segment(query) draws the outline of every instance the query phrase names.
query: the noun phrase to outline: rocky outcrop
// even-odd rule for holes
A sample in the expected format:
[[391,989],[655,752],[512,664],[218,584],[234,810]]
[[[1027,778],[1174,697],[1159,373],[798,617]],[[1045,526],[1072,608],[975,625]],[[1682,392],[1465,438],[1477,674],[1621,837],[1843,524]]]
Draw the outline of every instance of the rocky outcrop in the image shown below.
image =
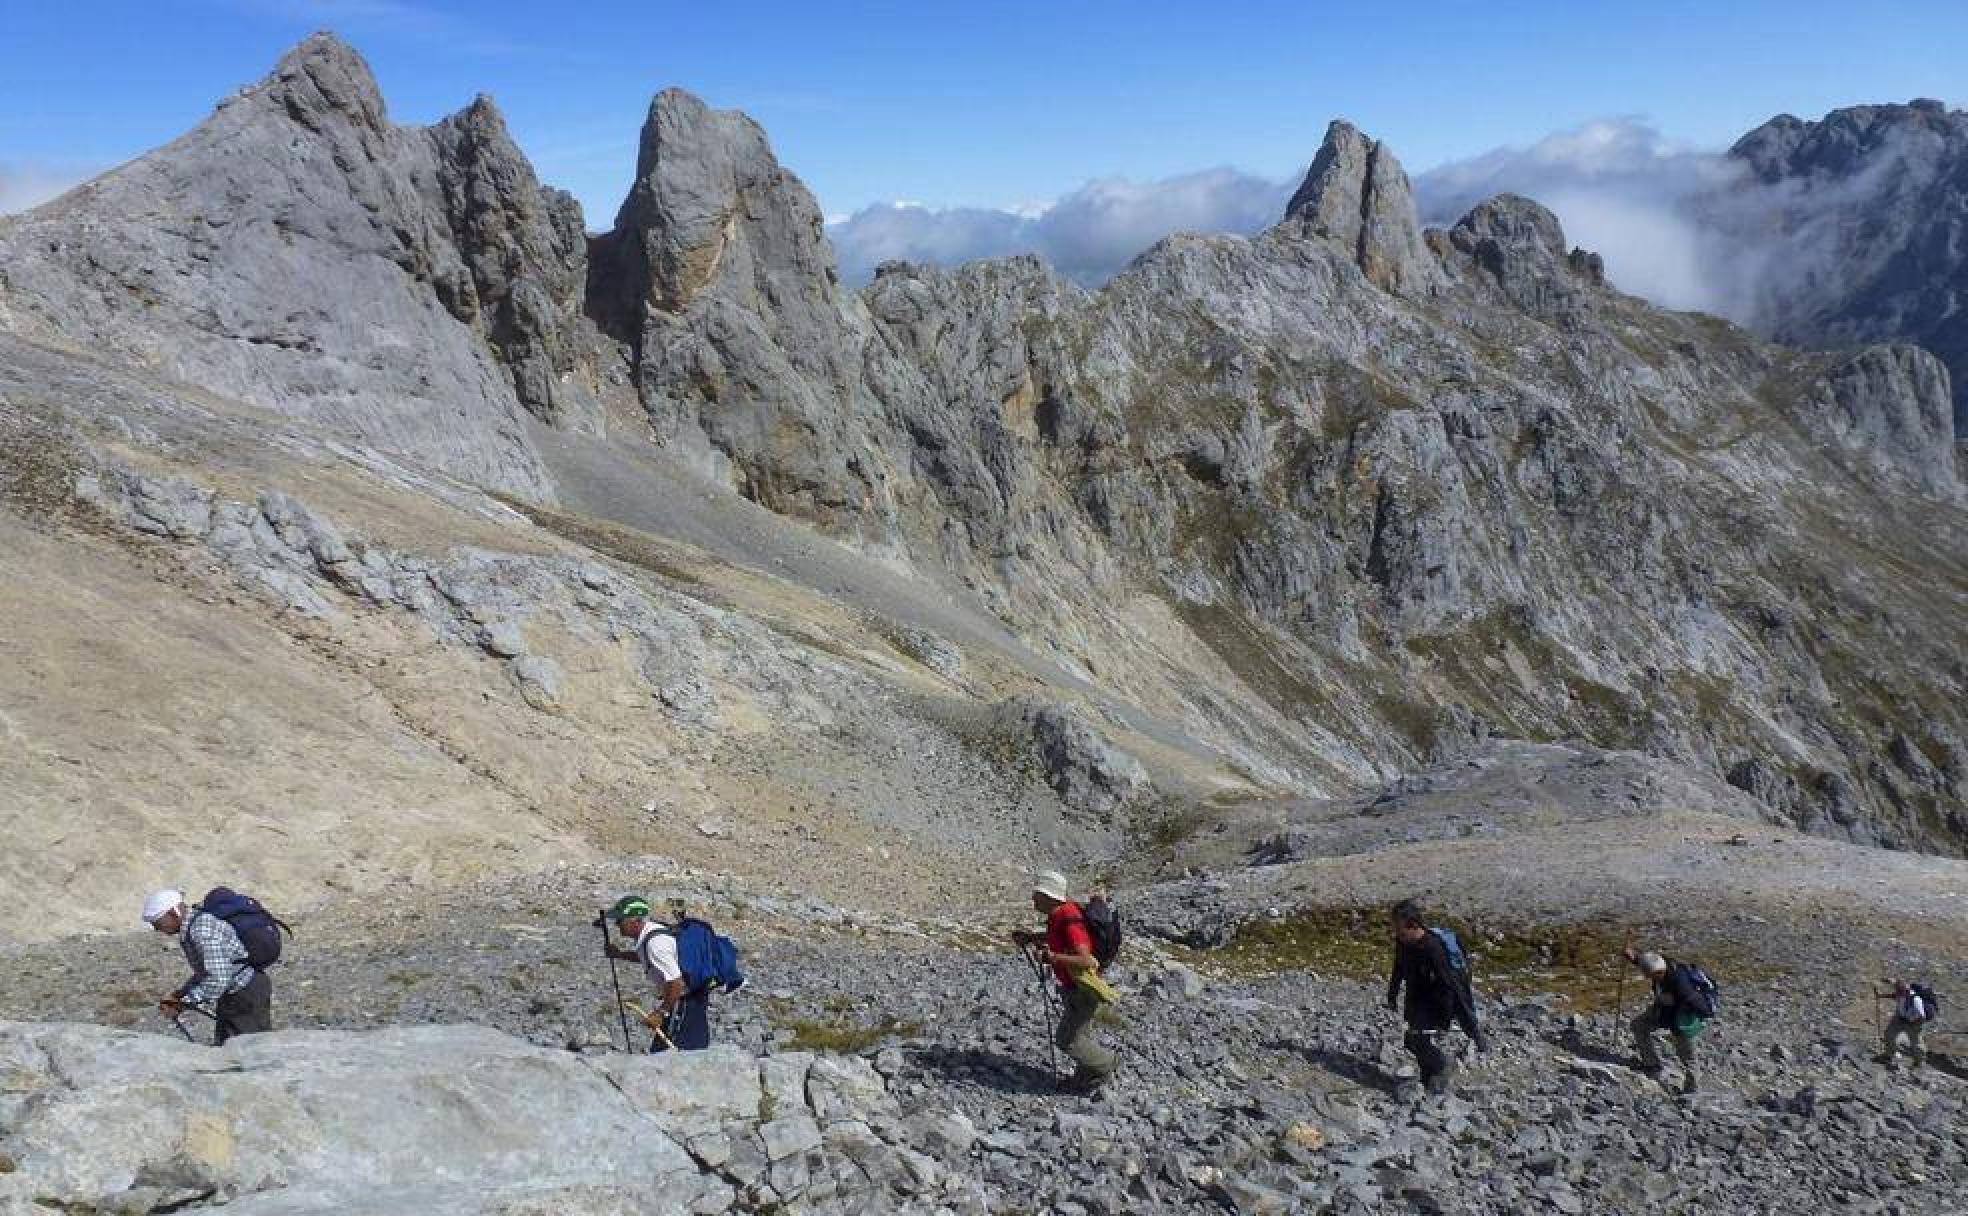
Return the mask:
[[1583,249],[1566,253],[1564,234],[1556,216],[1543,206],[1516,195],[1504,194],[1476,206],[1447,235],[1452,248],[1471,258],[1484,274],[1492,278],[1511,303],[1527,314],[1565,327],[1583,322],[1583,291],[1604,284],[1603,260]]
[[174,1040],[95,1027],[3,1023],[0,1037],[0,1210],[138,1212],[225,1210],[242,1216],[331,1212],[568,1213],[924,1210],[953,1203],[978,1211],[974,1183],[930,1153],[957,1159],[961,1149],[914,1134],[878,1073],[861,1059],[795,1053],[757,1058],[733,1048],[660,1056],[582,1055],[542,1048],[476,1026],[426,1026],[353,1033],[296,1031],[241,1039],[219,1052]]
[[1080,715],[1057,705],[1038,706],[1031,714],[1031,734],[1047,779],[1067,805],[1097,814],[1111,814],[1137,800],[1150,790],[1147,774],[1136,758],[1117,748]]
[[588,373],[580,359],[591,340],[584,314],[587,283],[586,236],[581,208],[569,193],[541,187],[490,99],[482,96],[464,110],[428,129],[438,160],[437,180],[451,233],[469,272],[468,281],[450,283],[444,302],[454,315],[480,332],[509,371],[518,402],[547,422],[592,430],[599,428],[598,405],[583,379]]
[[859,339],[845,313],[819,207],[799,180],[779,166],[759,128],[741,113],[712,111],[689,93],[669,89],[653,99],[643,128],[634,183],[610,233],[597,241],[591,294],[597,314],[635,351],[637,388],[659,438],[686,451],[695,449],[748,496],[774,509],[801,515],[843,533],[867,526],[885,533],[892,515],[881,454],[865,426],[859,370]]
[[1916,346],[1872,346],[1839,360],[1825,374],[1810,402],[1820,408],[1818,434],[1880,471],[1899,474],[1929,492],[1953,495],[1959,486],[1955,454],[1956,435],[1948,372],[1939,359]]
[[1332,240],[1350,251],[1357,265],[1370,281],[1387,290],[1408,293],[1422,292],[1437,280],[1433,258],[1422,239],[1409,179],[1392,152],[1345,121],[1333,121],[1307,174],[1287,206],[1287,219],[1305,234]]

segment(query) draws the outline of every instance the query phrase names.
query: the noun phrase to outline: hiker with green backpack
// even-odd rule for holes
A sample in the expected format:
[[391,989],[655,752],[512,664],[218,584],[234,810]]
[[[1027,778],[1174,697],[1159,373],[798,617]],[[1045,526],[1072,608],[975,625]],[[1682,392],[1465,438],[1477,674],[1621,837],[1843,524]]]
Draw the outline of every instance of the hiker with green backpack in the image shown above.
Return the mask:
[[1669,1034],[1684,1074],[1680,1093],[1691,1094],[1698,1089],[1695,1041],[1720,1009],[1720,991],[1699,964],[1672,960],[1654,951],[1640,952],[1627,946],[1624,957],[1650,981],[1653,995],[1646,1008],[1629,1023],[1639,1057],[1638,1070],[1659,1080],[1664,1068],[1654,1037],[1663,1030]]
[[1451,1090],[1455,1069],[1453,1060],[1442,1048],[1440,1040],[1452,1025],[1459,1025],[1481,1052],[1489,1049],[1477,1017],[1467,956],[1453,930],[1429,927],[1418,901],[1403,900],[1392,909],[1391,918],[1395,949],[1385,1003],[1393,1011],[1405,987],[1405,1005],[1401,1006],[1406,1026],[1404,1045],[1416,1061],[1423,1085],[1429,1094],[1444,1095]]
[[267,971],[281,956],[281,932],[288,928],[252,898],[218,886],[197,903],[188,905],[182,892],[173,888],[156,891],[147,898],[142,914],[145,924],[159,934],[177,936],[193,975],[157,1004],[161,1014],[176,1021],[187,1006],[208,1014],[215,1021],[214,1044],[219,1046],[240,1035],[270,1031],[272,986]]
[[1118,1057],[1098,1043],[1091,1028],[1101,1008],[1116,996],[1100,975],[1103,954],[1110,963],[1119,946],[1119,921],[1098,895],[1085,908],[1071,899],[1066,878],[1056,871],[1044,871],[1035,876],[1031,892],[1033,908],[1047,919],[1044,932],[1018,931],[1012,937],[1020,947],[1031,952],[1039,965],[1050,967],[1063,1009],[1054,1036],[1054,1045],[1067,1053],[1077,1066],[1066,1087],[1089,1093],[1105,1082],[1118,1066]]

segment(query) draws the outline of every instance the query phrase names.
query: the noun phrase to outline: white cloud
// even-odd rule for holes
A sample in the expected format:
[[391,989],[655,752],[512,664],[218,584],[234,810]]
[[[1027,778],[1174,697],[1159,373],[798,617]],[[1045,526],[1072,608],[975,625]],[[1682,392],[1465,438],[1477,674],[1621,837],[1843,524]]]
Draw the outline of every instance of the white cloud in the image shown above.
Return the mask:
[[1906,175],[1908,148],[1889,144],[1871,157],[1862,171],[1839,180],[1760,182],[1737,158],[1673,141],[1642,121],[1623,118],[1602,120],[1519,147],[1505,147],[1416,176],[1417,198],[1425,223],[1450,225],[1477,201],[1507,191],[1535,199],[1557,214],[1571,242],[1602,254],[1609,278],[1622,289],[1668,307],[1708,311],[1773,333],[1788,330],[1798,311],[1827,299],[1825,279],[1850,263],[1856,214]]
[[1063,274],[1088,284],[1102,283],[1157,240],[1174,232],[1254,232],[1279,220],[1293,185],[1220,168],[1144,183],[1118,178],[1095,180],[1051,203],[1024,203],[1012,208],[931,208],[905,201],[873,205],[828,226],[846,280],[853,283],[865,282],[881,262],[894,259],[950,265],[981,258],[1036,252]]
[[1529,146],[1501,148],[1418,175],[1414,185],[1424,223],[1448,226],[1481,200],[1507,191],[1534,199],[1556,212],[1571,242],[1602,254],[1609,277],[1622,289],[1670,307],[1740,314],[1739,276],[1717,267],[1716,235],[1694,215],[1693,203],[1742,183],[1747,171],[1719,153],[1692,148],[1635,119],[1605,119],[1549,136]]

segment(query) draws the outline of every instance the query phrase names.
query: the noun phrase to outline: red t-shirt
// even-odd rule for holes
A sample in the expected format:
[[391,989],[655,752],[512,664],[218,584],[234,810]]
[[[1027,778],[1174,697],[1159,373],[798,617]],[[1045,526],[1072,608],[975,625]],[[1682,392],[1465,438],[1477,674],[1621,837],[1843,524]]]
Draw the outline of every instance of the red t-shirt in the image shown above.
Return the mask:
[[[1055,907],[1048,915],[1046,935],[1047,949],[1054,954],[1090,954],[1094,946],[1081,908],[1076,903],[1066,902]],[[1075,981],[1075,972],[1054,961],[1053,968],[1060,986],[1071,986]]]

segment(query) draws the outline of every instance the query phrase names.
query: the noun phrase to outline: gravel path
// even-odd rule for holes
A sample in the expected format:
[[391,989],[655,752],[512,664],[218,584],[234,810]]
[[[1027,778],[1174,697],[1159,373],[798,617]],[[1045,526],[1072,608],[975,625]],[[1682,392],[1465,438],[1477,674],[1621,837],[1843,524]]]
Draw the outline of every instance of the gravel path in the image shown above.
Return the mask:
[[[1702,1042],[1704,1090],[1682,1099],[1631,1071],[1620,1021],[1610,1011],[1571,1015],[1564,1000],[1515,981],[1501,1000],[1487,983],[1485,1009],[1496,1047],[1468,1062],[1458,1098],[1421,1100],[1370,970],[1253,967],[1238,949],[1193,952],[1137,932],[1117,977],[1127,995],[1106,1034],[1126,1053],[1126,1070],[1095,1098],[1057,1093],[1035,989],[1021,959],[994,944],[1019,920],[1014,904],[987,922],[903,920],[702,874],[664,884],[676,866],[649,858],[616,866],[572,867],[480,889],[355,906],[309,921],[279,979],[279,1016],[286,1026],[359,1027],[423,1021],[483,1021],[547,1045],[599,1052],[618,1035],[589,910],[624,888],[683,893],[743,942],[751,987],[715,1005],[717,1035],[766,1053],[795,1047],[864,1052],[911,1110],[938,1112],[935,1151],[982,1181],[993,1211],[1791,1212],[1800,1193],[1820,1195],[1824,1210],[1915,1214],[1954,1212],[1968,1166],[1960,1130],[1968,1110],[1968,1052],[1941,1054],[1922,1072],[1888,1073],[1872,1060],[1874,1032],[1850,959],[1884,956],[1934,977],[1943,994],[1968,991],[1968,962],[1844,919],[1760,925],[1754,938],[1766,967],[1752,978],[1723,971],[1726,1011]],[[168,1030],[146,1006],[181,970],[173,945],[134,934],[11,952],[0,1017],[96,1020]],[[1722,940],[1722,922],[1681,919],[1634,926],[1649,941]],[[1165,890],[1128,897],[1145,919],[1168,916]],[[1359,956],[1376,961],[1383,946],[1369,932]]]

